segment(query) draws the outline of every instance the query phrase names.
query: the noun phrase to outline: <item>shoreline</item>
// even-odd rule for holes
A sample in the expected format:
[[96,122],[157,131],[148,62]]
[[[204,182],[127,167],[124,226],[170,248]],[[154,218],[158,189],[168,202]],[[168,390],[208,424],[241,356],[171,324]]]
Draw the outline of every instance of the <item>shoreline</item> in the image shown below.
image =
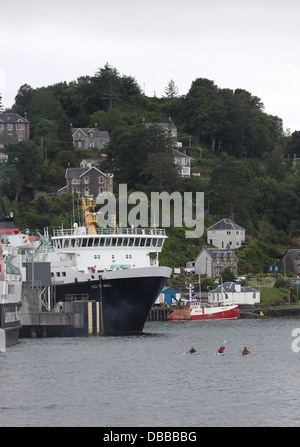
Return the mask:
[[[300,318],[300,307],[295,307],[277,308],[273,308],[261,306],[262,307],[253,309],[247,306],[239,308],[238,318],[243,319],[249,319],[254,318],[252,319],[277,318]],[[263,315],[259,314],[263,311]]]

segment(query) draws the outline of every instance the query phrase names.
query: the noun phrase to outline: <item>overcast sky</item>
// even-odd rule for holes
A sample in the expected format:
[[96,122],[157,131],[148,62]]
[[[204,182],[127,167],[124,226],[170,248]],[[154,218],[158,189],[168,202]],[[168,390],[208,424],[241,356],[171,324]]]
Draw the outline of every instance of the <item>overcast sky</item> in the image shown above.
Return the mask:
[[54,84],[58,82],[75,80],[80,76],[93,75],[107,62],[118,70],[120,75],[133,76],[147,96],[162,96],[169,81],[173,79],[181,95],[187,93],[193,80],[202,77],[212,80],[221,88],[242,88],[259,97],[265,106],[265,112],[283,119],[284,129],[300,130],[299,106],[300,102],[300,60],[299,56],[300,28],[300,0],[80,0],[15,0],[11,2],[2,2],[0,16],[1,47],[0,52],[0,91],[4,107],[11,107],[20,86],[26,83],[35,88]]

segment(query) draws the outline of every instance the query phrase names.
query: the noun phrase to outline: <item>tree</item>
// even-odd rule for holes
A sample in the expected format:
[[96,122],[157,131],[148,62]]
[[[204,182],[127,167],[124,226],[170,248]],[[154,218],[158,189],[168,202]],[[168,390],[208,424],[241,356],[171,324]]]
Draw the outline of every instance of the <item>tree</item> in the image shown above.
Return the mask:
[[7,188],[7,185],[14,183],[15,185],[15,195],[14,200],[18,201],[20,192],[26,197],[26,191],[32,195],[40,180],[42,162],[41,151],[39,147],[34,143],[30,141],[25,141],[20,143],[14,144],[8,146],[8,159],[6,168],[7,170],[7,182],[5,186],[5,194],[9,196],[10,192]]
[[169,192],[175,191],[181,188],[181,184],[179,179],[178,172],[174,163],[174,159],[171,151],[166,152],[161,152],[153,153],[149,154],[148,158],[141,173],[141,178],[144,179],[147,186],[147,190],[150,192],[160,192],[164,191]]
[[160,126],[153,124],[148,128],[142,124],[126,127],[119,127],[112,132],[110,142],[107,148],[110,166],[115,172],[117,181],[127,183],[131,188],[137,183],[141,183],[145,180],[143,170],[146,166],[149,160],[150,154],[170,153],[173,143],[172,139]]
[[182,118],[186,131],[195,135],[198,141],[201,140],[210,143],[211,148],[214,152],[216,145],[216,140],[224,125],[225,107],[222,99],[218,94],[218,88],[214,83],[214,82],[207,79],[197,78],[193,83],[183,103],[182,112]]
[[231,220],[234,220],[234,211],[236,206],[241,202],[249,201],[252,196],[252,189],[251,184],[248,180],[242,164],[233,158],[228,158],[221,166],[216,168],[211,174],[209,190],[209,196],[210,204],[216,207],[219,211],[223,210],[223,213],[227,209],[230,213]]
[[112,108],[114,103],[120,100],[121,94],[121,86],[122,86],[119,74],[117,69],[106,63],[104,68],[99,69],[94,78],[94,82],[97,87],[97,91],[96,93],[99,99],[100,104],[103,103],[103,108],[105,108],[104,105],[108,103],[108,107]]
[[233,282],[235,281],[235,277],[234,273],[230,268],[228,265],[222,272],[221,275],[223,283],[224,282]]
[[16,105],[17,106],[21,108],[20,113],[24,114],[28,109],[31,100],[34,94],[34,89],[28,84],[23,84],[19,89],[16,96],[15,97],[15,104],[14,109]]
[[165,89],[164,94],[165,92],[165,97],[169,99],[172,98],[176,97],[178,94],[178,90],[177,86],[176,86],[174,81],[171,79],[168,84],[166,88]]

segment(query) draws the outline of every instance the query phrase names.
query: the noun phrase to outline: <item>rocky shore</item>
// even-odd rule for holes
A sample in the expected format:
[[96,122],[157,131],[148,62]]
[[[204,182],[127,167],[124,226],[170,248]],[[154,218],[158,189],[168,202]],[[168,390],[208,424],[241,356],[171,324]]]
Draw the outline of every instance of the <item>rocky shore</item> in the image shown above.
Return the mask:
[[285,307],[265,307],[261,306],[261,307],[254,308],[250,306],[239,306],[239,312],[238,317],[241,319],[272,318],[300,318],[300,307],[289,307],[291,306]]

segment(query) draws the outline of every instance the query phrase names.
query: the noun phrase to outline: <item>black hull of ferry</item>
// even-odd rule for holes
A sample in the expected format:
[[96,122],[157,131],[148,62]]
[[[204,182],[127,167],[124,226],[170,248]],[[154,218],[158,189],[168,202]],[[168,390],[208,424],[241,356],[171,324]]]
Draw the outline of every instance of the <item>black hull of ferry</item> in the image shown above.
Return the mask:
[[142,277],[103,279],[69,284],[56,284],[56,300],[67,301],[71,299],[79,299],[83,297],[87,300],[99,302],[100,319],[102,323],[102,331],[103,335],[139,334],[143,331],[144,325],[150,310],[167,281],[169,277],[159,276],[153,276],[149,277]]

